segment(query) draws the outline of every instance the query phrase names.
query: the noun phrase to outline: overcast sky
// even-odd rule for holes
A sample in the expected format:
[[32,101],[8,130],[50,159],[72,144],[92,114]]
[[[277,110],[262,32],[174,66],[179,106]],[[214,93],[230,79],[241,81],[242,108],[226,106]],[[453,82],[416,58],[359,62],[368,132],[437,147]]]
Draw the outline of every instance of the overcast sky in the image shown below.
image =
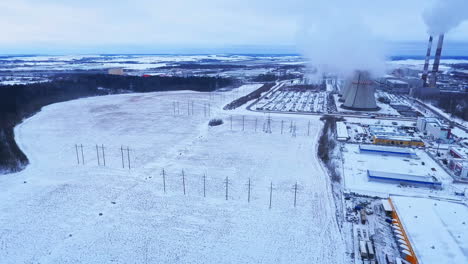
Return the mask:
[[[0,7],[0,27],[3,31],[0,35],[0,53],[7,53],[27,51],[40,53],[52,50],[100,52],[108,46],[111,53],[116,47],[147,47],[144,52],[157,52],[165,49],[191,47],[225,47],[242,45],[261,46],[295,46],[301,33],[300,29],[308,26],[308,16],[321,14],[313,13],[314,6],[320,7],[327,6],[345,11],[351,15],[342,19],[360,19],[376,37],[386,41],[406,42],[411,41],[427,41],[427,29],[421,17],[422,9],[431,4],[432,0],[353,0],[286,0],[121,0],[0,0]],[[468,23],[464,22],[445,37],[448,42],[468,42]]]

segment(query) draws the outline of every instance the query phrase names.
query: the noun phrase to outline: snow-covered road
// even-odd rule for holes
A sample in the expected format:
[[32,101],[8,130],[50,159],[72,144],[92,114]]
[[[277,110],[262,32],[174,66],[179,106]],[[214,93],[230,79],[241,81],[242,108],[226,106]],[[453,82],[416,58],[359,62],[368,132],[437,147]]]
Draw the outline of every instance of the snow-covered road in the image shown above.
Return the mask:
[[[0,184],[0,263],[346,263],[344,242],[335,220],[335,208],[328,179],[316,157],[316,145],[322,124],[317,117],[285,116],[273,115],[272,134],[262,132],[266,117],[260,113],[249,112],[244,122],[244,132],[240,118],[234,118],[232,132],[229,119],[230,114],[245,114],[245,110],[226,112],[221,110],[227,101],[220,96],[191,92],[166,92],[162,93],[132,94],[87,98],[48,106],[16,128],[17,141],[30,160],[32,165],[20,173],[1,176]],[[130,146],[132,169],[121,168],[120,145]],[[284,119],[287,125],[292,119],[301,129],[294,138],[285,127],[283,135],[279,131],[279,118]],[[96,144],[103,144],[106,149],[106,167],[97,165]],[[77,164],[74,144],[84,144],[85,165]],[[208,128],[208,120],[214,117],[224,118],[224,125]],[[194,115],[187,115],[187,101],[194,101]],[[259,86],[243,86],[237,96],[247,93]],[[293,206],[294,193],[293,185],[298,182],[297,208]],[[181,114],[173,116],[173,102],[179,102]],[[163,192],[162,168],[166,171],[166,193]],[[206,174],[206,198],[203,197],[203,174]],[[247,202],[249,178],[251,182],[251,202]],[[212,111],[210,118],[205,113],[208,102]],[[310,136],[306,136],[305,128],[310,120]],[[229,180],[228,201],[225,186],[226,176]],[[273,185],[271,210],[269,206],[271,182]],[[182,191],[185,180],[186,196]],[[186,175],[183,181],[181,173],[182,169]],[[258,126],[256,132],[254,126],[255,118]]]

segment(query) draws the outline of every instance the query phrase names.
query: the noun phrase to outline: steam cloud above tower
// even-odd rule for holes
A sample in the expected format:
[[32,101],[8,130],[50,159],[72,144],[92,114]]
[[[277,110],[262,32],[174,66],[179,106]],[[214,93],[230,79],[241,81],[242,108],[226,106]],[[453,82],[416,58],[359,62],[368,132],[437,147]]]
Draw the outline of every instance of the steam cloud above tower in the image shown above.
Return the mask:
[[423,13],[423,19],[426,24],[428,28],[428,33],[432,35],[442,34],[446,33],[459,25],[464,21],[468,19],[468,0],[437,0],[434,5],[429,8],[425,9]]

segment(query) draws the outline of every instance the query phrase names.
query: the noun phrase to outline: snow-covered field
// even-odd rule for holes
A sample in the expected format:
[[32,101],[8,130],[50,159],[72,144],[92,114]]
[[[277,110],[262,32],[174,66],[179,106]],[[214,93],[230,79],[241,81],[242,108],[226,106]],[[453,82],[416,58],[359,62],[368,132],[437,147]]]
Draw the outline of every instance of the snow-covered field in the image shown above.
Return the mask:
[[[327,176],[317,160],[316,150],[321,124],[317,117],[287,116],[301,129],[295,137],[288,131],[283,134],[279,133],[279,122],[273,121],[271,134],[262,132],[268,118],[261,113],[248,112],[243,132],[240,117],[233,118],[233,129],[230,128],[230,114],[245,114],[245,110],[226,112],[221,110],[231,96],[212,95],[186,91],[119,95],[88,98],[47,106],[42,111],[16,127],[16,139],[32,163],[22,173],[0,176],[0,263],[346,263],[344,241],[336,222],[335,209]],[[120,145],[130,146],[131,169],[122,168]],[[104,144],[107,166],[98,166],[95,144]],[[74,144],[83,144],[85,164],[78,164]],[[208,128],[208,120],[214,117],[223,118],[224,125]],[[257,86],[243,86],[237,95],[247,94]],[[293,206],[294,196],[293,185],[298,182],[297,207]],[[180,102],[180,114],[173,115],[174,102]],[[166,171],[166,193],[163,192],[162,168]],[[249,178],[251,182],[251,202],[247,202]],[[206,174],[206,199],[203,194],[203,174]],[[306,136],[305,127],[310,120],[310,136]],[[187,109],[193,101],[193,114],[187,115]],[[229,182],[227,201],[225,185],[226,176]],[[211,110],[210,117],[205,113],[208,102]],[[253,126],[254,119],[259,124],[256,132]],[[269,210],[271,182],[273,188],[271,194],[272,202]],[[182,192],[184,179],[186,195]]]
[[468,207],[464,204],[456,203],[431,199],[408,197],[391,197],[396,207],[398,214],[407,233],[420,263],[428,264],[449,263],[468,263]]

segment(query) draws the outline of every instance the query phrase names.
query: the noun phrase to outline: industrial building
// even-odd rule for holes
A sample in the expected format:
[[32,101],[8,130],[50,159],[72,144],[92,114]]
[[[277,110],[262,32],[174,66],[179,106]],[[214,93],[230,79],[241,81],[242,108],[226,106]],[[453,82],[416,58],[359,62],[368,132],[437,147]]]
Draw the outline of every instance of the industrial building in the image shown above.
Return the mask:
[[448,166],[453,173],[457,176],[463,179],[468,179],[468,160],[462,159],[450,159],[449,162]]
[[375,95],[375,82],[370,78],[370,74],[365,71],[356,71],[351,81],[347,80],[347,88],[345,88],[342,98],[344,99],[344,103],[340,106],[345,109],[363,111],[375,111],[379,110],[379,109],[376,103]]
[[[390,201],[394,211],[392,214],[392,226],[400,248],[409,247],[410,257],[402,254],[405,260],[413,264],[463,263],[468,263],[468,257],[465,250],[468,233],[468,229],[466,225],[466,219],[468,219],[468,209],[463,202],[459,202],[434,198],[435,199],[428,198],[396,196],[391,196]],[[405,246],[400,246],[401,244],[405,244]]]
[[344,122],[338,122],[336,123],[337,127],[337,140],[342,141],[348,141],[346,140],[350,139],[349,133],[348,133],[346,125]]
[[[398,242],[400,253],[404,256],[404,260],[408,263],[414,264],[418,264],[418,260],[415,252],[413,248],[410,240],[405,230],[405,228],[401,221],[399,216],[391,199],[389,197],[387,204],[383,202],[384,210],[391,216],[392,220],[392,229],[394,233],[395,238]],[[403,263],[401,259],[397,258],[396,264]]]
[[425,146],[424,142],[420,139],[415,137],[393,136],[392,136],[391,136],[374,135],[373,139],[373,143],[375,144],[386,145],[406,146],[419,147],[423,147]]
[[380,80],[380,82],[382,87],[389,92],[396,94],[408,94],[410,93],[411,85],[405,80],[400,79],[392,76],[387,76]]
[[417,158],[416,154],[412,149],[396,147],[379,146],[371,145],[360,145],[359,148],[360,153],[366,154],[375,154],[386,155],[399,156],[413,158]]
[[426,133],[434,139],[437,140],[441,140],[445,142],[449,139],[451,134],[451,130],[449,126],[442,123],[439,119],[430,117],[419,117],[417,121],[417,127],[420,132],[424,132]]
[[468,160],[468,150],[465,148],[452,146],[448,148],[449,153],[448,154],[453,158],[460,159],[464,159]]
[[466,148],[456,147],[451,146],[453,147],[449,147],[448,154],[449,158],[448,165],[449,169],[457,176],[463,179],[468,179],[468,152]]
[[110,68],[112,69],[108,69],[108,74],[111,75],[124,75],[125,73],[124,74],[124,69],[122,68]]
[[376,181],[392,183],[406,185],[431,188],[438,189],[442,189],[442,183],[432,176],[428,175],[424,176],[425,175],[420,175],[404,174],[387,172],[367,170],[367,176],[370,181]]

